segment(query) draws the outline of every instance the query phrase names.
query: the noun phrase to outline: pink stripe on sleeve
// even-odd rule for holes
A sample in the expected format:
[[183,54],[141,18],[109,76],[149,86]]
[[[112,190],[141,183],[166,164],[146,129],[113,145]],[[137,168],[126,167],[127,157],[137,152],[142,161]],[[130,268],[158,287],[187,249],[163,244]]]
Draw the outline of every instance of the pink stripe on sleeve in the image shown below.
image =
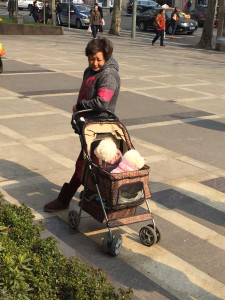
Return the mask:
[[98,88],[97,96],[98,96],[103,100],[109,102],[110,102],[110,101],[114,94],[114,92],[110,90],[101,88],[99,90]]

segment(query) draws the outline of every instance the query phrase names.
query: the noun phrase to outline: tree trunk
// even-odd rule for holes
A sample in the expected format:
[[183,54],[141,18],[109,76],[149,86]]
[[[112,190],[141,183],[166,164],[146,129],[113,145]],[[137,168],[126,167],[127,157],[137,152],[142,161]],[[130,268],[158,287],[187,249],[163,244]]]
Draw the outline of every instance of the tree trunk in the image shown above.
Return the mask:
[[121,10],[122,0],[114,0],[113,11],[111,25],[109,32],[109,34],[115,35],[119,36],[120,35],[121,27],[120,28],[121,20]]
[[198,42],[198,47],[211,50],[212,48],[212,38],[213,34],[214,22],[217,4],[218,0],[210,0],[212,1],[208,1],[208,5],[203,29],[201,38],[199,44]]

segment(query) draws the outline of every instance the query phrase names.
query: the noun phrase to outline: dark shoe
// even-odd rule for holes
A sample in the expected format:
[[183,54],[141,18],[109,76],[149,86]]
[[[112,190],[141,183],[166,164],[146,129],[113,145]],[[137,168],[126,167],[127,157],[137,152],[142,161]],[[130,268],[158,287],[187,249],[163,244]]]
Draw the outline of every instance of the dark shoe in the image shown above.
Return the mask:
[[159,45],[164,47],[166,46],[164,45]]
[[154,43],[152,41],[152,46],[154,46]]
[[68,183],[64,183],[64,184],[57,198],[57,199],[54,200],[48,203],[44,206],[44,211],[49,212],[54,212],[63,210],[68,208],[69,206],[69,204],[76,191],[77,190],[72,189]]

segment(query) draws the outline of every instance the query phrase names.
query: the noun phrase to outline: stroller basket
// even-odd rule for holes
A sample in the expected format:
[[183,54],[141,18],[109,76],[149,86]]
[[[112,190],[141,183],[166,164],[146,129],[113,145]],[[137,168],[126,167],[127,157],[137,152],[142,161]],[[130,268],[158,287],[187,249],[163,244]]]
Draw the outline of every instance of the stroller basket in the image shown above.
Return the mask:
[[[101,195],[105,202],[107,207],[115,210],[120,209],[127,207],[139,205],[143,203],[145,199],[150,199],[150,190],[148,184],[149,171],[149,167],[145,165],[141,170],[134,171],[130,172],[118,173],[109,173],[100,167],[93,164],[92,169],[97,179],[97,181]],[[92,177],[88,175],[87,164],[84,168],[83,184],[87,187],[87,189],[94,193],[97,193],[96,186],[92,181]]]

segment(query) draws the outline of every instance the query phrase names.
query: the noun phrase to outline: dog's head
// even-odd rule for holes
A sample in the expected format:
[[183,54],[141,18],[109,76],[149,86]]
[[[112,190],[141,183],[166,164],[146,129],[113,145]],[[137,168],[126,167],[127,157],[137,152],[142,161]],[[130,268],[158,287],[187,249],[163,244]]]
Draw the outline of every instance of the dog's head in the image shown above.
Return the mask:
[[140,169],[144,166],[145,162],[144,158],[143,158],[137,150],[131,149],[133,150],[130,150],[125,153],[123,158],[132,165],[136,167],[138,169]]
[[115,143],[114,143],[112,139],[108,138],[101,141],[94,151],[94,154],[100,159],[106,162],[110,162],[109,163],[114,160],[117,154],[118,150]]

